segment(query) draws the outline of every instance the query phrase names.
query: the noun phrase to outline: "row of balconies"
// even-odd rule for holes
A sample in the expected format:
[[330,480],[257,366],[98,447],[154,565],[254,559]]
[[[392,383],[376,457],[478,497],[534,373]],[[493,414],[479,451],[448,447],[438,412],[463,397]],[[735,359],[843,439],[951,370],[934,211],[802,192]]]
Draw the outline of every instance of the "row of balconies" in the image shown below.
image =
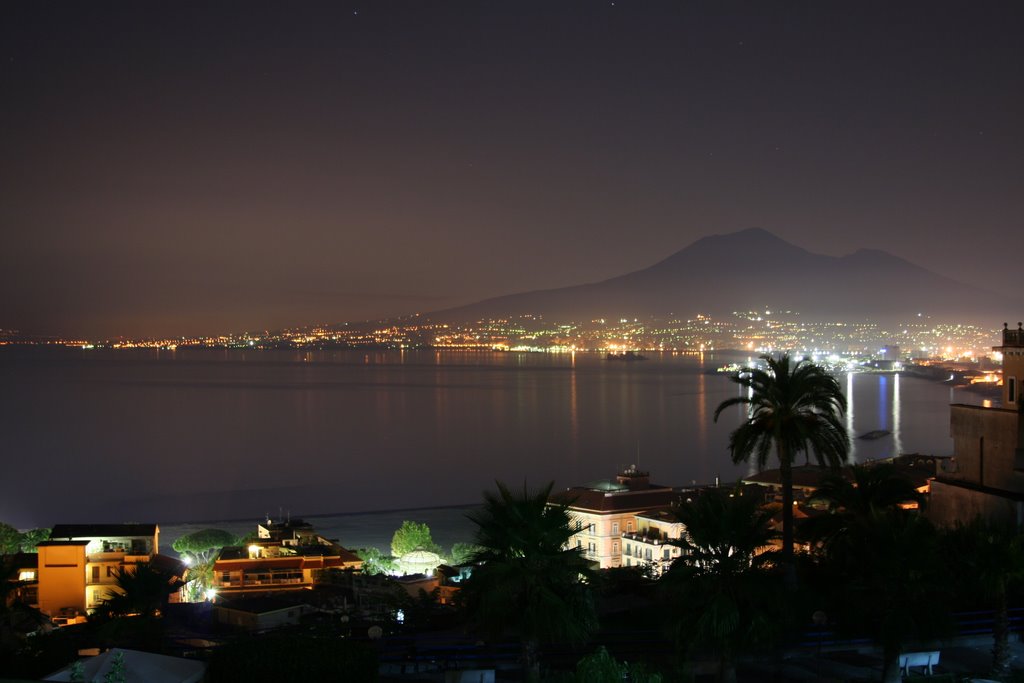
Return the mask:
[[293,585],[306,583],[304,578],[272,578],[270,579],[247,579],[244,581],[218,581],[216,584],[222,587],[234,587],[266,585]]
[[87,562],[94,563],[108,563],[115,562],[127,564],[135,564],[151,561],[151,555],[147,554],[128,554],[121,552],[100,552],[87,555]]
[[633,532],[625,532],[621,535],[623,539],[659,546],[666,543],[669,543],[670,539],[660,537],[653,537],[645,534]]

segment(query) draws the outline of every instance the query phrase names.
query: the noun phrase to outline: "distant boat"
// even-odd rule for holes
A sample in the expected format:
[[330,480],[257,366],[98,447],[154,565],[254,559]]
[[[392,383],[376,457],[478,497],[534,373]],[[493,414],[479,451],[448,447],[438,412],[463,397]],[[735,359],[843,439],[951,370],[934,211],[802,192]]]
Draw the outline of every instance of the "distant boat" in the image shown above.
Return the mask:
[[861,435],[857,437],[858,439],[869,440],[876,440],[891,434],[891,432],[887,430],[872,430]]
[[621,353],[608,353],[606,358],[607,360],[628,361],[638,361],[647,360],[647,357],[633,351],[626,351]]

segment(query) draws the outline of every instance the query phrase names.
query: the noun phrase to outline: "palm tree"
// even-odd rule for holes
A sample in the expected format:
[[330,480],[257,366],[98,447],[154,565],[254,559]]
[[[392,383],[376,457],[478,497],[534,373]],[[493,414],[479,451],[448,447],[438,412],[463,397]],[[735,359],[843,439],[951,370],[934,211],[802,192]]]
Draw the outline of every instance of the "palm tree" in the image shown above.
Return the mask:
[[109,616],[124,616],[136,614],[147,616],[156,616],[165,607],[170,595],[181,587],[180,579],[172,573],[157,568],[146,562],[141,562],[137,564],[120,568],[115,571],[115,589],[110,591],[109,597],[103,602],[98,611]]
[[710,490],[674,511],[686,528],[685,537],[679,542],[684,552],[661,581],[664,589],[680,609],[673,611],[678,642],[713,648],[719,659],[719,680],[728,683],[736,681],[735,658],[740,648],[766,644],[778,634],[782,609],[778,600],[782,583],[773,569],[774,552],[769,549],[774,536],[770,526],[771,512],[758,508],[758,501],[750,496],[730,495],[720,490]]
[[993,609],[992,675],[1001,678],[1009,673],[1009,666],[1007,593],[1011,584],[1024,578],[1024,542],[1015,525],[1005,520],[975,518],[971,523],[953,528],[945,534],[944,556],[950,559],[956,578],[956,585],[966,587],[972,596],[981,596]]
[[553,484],[535,492],[524,489],[521,494],[514,494],[503,484],[497,482],[497,493],[485,492],[483,508],[467,516],[477,527],[474,543],[479,547],[471,559],[477,564],[463,591],[470,614],[480,627],[496,635],[506,632],[515,633],[521,641],[524,672],[530,681],[539,678],[538,648],[542,642],[563,641],[577,643],[585,641],[596,627],[596,617],[588,585],[593,573],[578,549],[566,547],[573,532],[566,505],[547,503]]
[[846,470],[850,476],[835,473],[825,478],[807,501],[827,504],[830,514],[809,519],[802,525],[803,537],[820,543],[827,548],[850,540],[851,520],[865,519],[908,504],[924,505],[924,497],[907,478],[899,476],[894,466],[886,463],[871,466],[855,465]]
[[714,416],[716,423],[723,411],[735,405],[748,406],[748,419],[731,434],[729,446],[734,464],[755,459],[759,470],[764,468],[773,450],[779,465],[783,513],[783,562],[791,567],[793,559],[793,503],[792,462],[799,453],[813,453],[819,465],[837,468],[847,461],[850,440],[840,418],[845,414],[846,400],[836,379],[821,368],[805,359],[792,365],[787,353],[775,359],[767,355],[761,356],[769,369],[747,368],[733,377],[734,381],[750,393],[729,399],[717,406]]

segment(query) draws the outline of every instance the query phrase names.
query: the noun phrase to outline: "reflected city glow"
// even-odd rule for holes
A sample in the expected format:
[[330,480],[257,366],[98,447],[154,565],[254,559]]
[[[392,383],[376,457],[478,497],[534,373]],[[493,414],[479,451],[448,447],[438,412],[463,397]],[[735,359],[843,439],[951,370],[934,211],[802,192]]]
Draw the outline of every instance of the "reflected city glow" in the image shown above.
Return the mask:
[[878,422],[875,429],[880,430],[886,430],[890,413],[888,405],[889,401],[887,377],[883,376],[879,376],[878,391]]
[[854,377],[854,372],[847,372],[847,378],[846,395],[847,403],[846,426],[850,441],[849,462],[856,462],[856,443],[854,429],[854,395],[853,391]]
[[892,423],[893,445],[893,456],[900,455],[903,451],[902,447],[900,427],[901,415],[900,390],[900,373],[895,373],[893,377]]

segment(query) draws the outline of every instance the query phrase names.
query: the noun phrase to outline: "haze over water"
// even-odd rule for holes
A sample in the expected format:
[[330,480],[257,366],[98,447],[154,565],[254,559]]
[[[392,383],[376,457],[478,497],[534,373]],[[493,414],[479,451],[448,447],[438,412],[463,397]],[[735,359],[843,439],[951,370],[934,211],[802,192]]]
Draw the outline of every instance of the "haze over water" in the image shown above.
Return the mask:
[[[0,435],[5,473],[0,486],[0,520],[22,527],[78,522],[124,521],[255,520],[280,511],[303,515],[398,509],[475,503],[494,480],[535,487],[552,480],[560,487],[606,478],[630,463],[650,471],[655,482],[677,485],[733,480],[751,468],[731,465],[726,447],[729,433],[744,416],[739,408],[712,422],[715,406],[739,390],[725,377],[704,372],[746,356],[711,354],[700,357],[650,353],[647,362],[611,362],[596,354],[538,354],[414,351],[10,351],[0,352]],[[853,374],[839,379],[853,400],[849,424],[854,435],[881,428],[894,434],[875,441],[854,440],[856,460],[889,456],[896,451],[949,455],[953,446],[948,434],[950,402],[979,403],[978,397],[928,381],[890,375]]]

